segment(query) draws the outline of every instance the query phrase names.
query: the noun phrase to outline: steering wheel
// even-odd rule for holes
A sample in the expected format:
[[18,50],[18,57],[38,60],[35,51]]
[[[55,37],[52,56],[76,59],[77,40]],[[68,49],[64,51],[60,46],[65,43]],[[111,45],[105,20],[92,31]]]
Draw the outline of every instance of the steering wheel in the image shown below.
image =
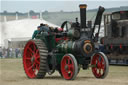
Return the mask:
[[61,26],[62,29],[66,32],[71,28],[72,22],[66,21],[64,21]]

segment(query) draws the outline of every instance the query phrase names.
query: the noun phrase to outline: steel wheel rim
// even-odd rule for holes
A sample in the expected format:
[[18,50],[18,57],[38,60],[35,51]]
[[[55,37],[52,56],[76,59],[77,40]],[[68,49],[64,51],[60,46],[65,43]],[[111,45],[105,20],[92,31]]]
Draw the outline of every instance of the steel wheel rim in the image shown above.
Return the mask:
[[40,58],[39,51],[36,45],[33,41],[29,41],[26,45],[24,50],[23,59],[24,69],[26,73],[29,78],[35,78],[36,77],[38,72],[40,68]]
[[95,54],[93,57],[91,64],[92,65],[94,65],[94,67],[92,67],[92,71],[94,75],[98,78],[101,78],[105,73],[105,68],[106,70],[105,64],[106,64],[103,56],[99,54]]
[[75,68],[73,67],[75,67],[74,64],[74,63],[71,57],[69,56],[64,56],[61,62],[61,70],[62,74],[65,79],[71,79],[73,77]]

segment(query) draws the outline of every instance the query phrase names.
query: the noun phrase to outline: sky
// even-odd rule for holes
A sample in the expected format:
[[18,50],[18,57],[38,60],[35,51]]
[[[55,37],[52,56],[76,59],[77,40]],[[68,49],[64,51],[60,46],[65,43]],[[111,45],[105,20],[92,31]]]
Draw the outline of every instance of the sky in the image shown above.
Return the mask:
[[98,6],[102,6],[106,8],[118,7],[123,6],[128,6],[128,0],[21,0],[23,1],[17,0],[0,0],[0,10],[1,12],[5,10],[9,12],[16,12],[14,11],[23,12],[27,12],[31,10],[34,10],[36,12],[45,11],[45,10],[53,12],[56,11],[61,11],[59,10],[68,11],[78,11],[79,9],[79,4],[87,4],[88,6],[89,7],[86,9],[91,9],[98,8]]

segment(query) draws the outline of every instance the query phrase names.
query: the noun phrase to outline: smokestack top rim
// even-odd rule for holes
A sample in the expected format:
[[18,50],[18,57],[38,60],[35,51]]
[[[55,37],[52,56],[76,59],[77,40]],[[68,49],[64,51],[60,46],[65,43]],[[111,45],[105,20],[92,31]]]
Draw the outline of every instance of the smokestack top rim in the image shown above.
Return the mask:
[[82,8],[87,8],[87,5],[85,4],[80,4],[79,7]]

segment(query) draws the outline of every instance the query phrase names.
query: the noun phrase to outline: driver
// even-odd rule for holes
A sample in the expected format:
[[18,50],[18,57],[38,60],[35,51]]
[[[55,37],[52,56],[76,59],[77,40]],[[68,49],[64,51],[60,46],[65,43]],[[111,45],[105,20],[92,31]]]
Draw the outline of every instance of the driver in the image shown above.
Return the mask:
[[40,31],[40,25],[39,27],[38,25],[37,30],[35,30],[32,36],[32,38],[33,40]]

